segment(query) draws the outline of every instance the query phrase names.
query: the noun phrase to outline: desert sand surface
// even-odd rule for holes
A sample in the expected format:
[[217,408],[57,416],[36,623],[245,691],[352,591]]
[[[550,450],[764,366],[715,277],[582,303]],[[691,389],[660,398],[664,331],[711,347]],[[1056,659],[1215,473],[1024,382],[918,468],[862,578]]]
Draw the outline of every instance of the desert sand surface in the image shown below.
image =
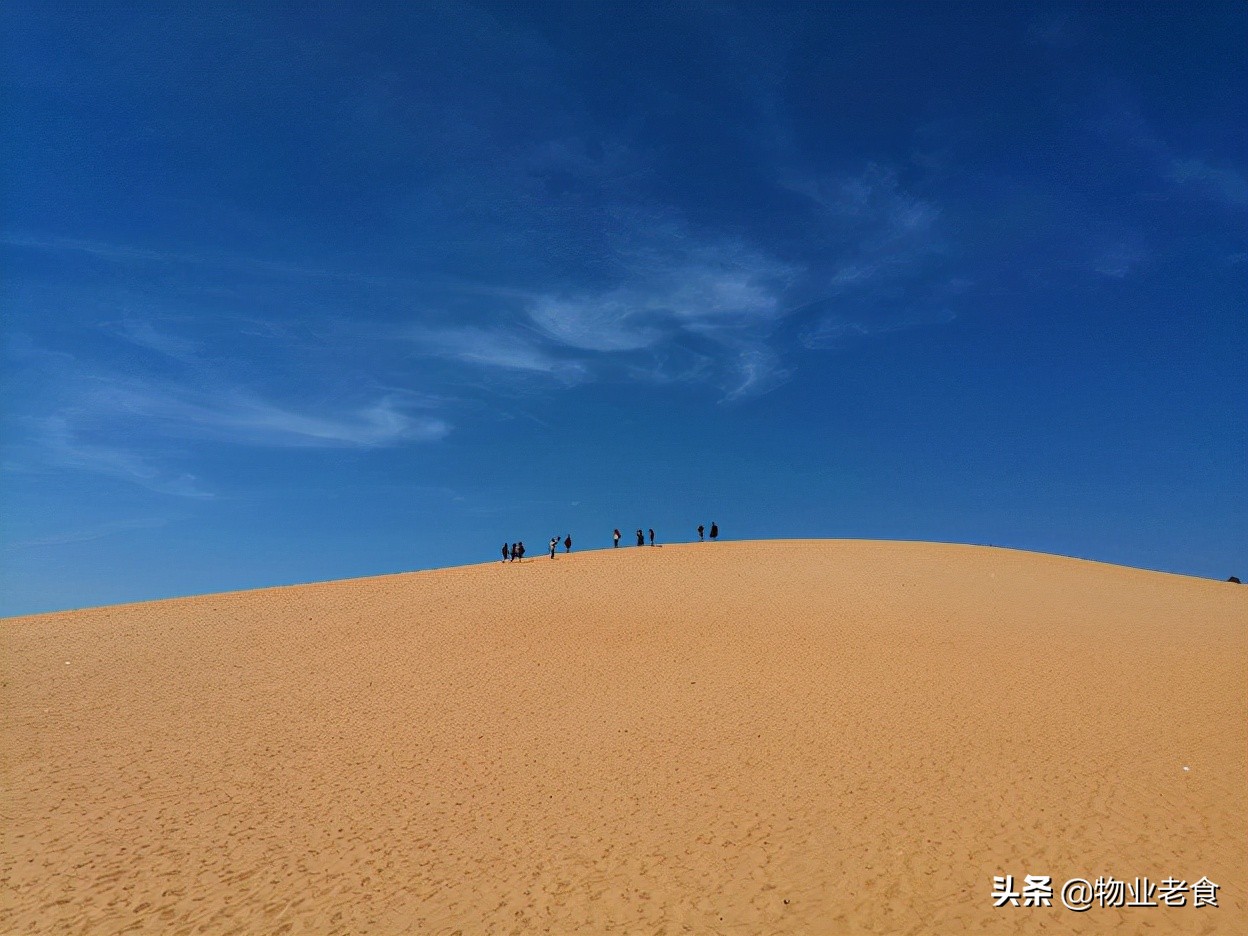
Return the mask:
[[[765,541],[630,547],[441,570],[8,619],[0,623],[3,776],[0,933],[957,933],[1248,932],[1248,587],[1058,557],[985,547],[868,541]],[[1056,893],[1068,878],[1213,880],[1219,906],[1065,909]],[[1053,906],[993,908],[993,876],[1051,875]]]

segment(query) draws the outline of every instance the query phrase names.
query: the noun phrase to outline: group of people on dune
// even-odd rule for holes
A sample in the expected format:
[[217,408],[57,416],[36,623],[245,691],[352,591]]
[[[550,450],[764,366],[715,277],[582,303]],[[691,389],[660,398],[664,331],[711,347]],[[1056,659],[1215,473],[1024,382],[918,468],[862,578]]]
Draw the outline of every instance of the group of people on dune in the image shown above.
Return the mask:
[[[502,562],[522,561],[525,553],[525,547],[523,541],[512,543],[503,542],[501,550]],[[549,554],[551,559],[555,557],[559,543],[558,536],[552,536],[549,541]],[[572,538],[569,532],[563,539],[564,553],[570,553],[572,548]],[[646,539],[644,531],[639,528],[635,533],[637,546],[644,546]],[[717,524],[713,521],[710,526],[709,535],[712,542],[718,538],[719,532]],[[617,527],[613,532],[613,546],[618,548],[622,534]],[[706,527],[700,524],[697,529],[700,542],[706,540]],[[655,546],[655,530],[649,527],[648,533],[650,546]]]

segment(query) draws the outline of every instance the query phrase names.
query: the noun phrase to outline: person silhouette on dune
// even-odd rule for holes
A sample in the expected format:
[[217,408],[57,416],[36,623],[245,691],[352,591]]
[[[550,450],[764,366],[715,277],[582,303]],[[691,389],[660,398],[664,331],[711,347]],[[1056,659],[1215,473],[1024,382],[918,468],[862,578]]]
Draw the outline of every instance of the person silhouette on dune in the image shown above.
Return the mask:
[[652,547],[655,545],[655,534],[653,528],[649,528],[648,532],[649,534],[649,542]]
[[644,535],[642,529],[636,529],[637,546],[644,546]]
[[719,532],[718,525],[713,521],[710,528],[710,537],[712,541],[716,540],[718,536]]
[[509,558],[510,554],[510,548],[509,544],[505,542],[502,546],[502,562],[507,562]]
[[558,541],[557,536],[552,536],[549,542],[549,550],[550,558],[555,558]]
[[618,528],[613,530],[613,547],[618,548],[619,543],[621,536],[621,534]]
[[699,536],[699,541],[704,541],[704,535],[705,529],[704,525],[700,524],[697,528],[697,532]]
[[572,546],[572,539],[569,532],[566,536],[564,540],[565,553],[570,553]]

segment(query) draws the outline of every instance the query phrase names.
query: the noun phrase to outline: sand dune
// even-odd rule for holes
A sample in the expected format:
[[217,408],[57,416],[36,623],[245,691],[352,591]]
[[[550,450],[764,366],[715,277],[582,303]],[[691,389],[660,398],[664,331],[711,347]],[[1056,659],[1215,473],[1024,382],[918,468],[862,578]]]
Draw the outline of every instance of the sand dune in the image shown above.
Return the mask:
[[[774,541],[635,548],[13,619],[0,623],[4,757],[1,933],[599,933],[1248,932],[1248,588],[1063,558],[979,547],[851,541]],[[1209,879],[1221,886],[1215,907],[1110,908],[992,907],[993,876],[1118,877]]]

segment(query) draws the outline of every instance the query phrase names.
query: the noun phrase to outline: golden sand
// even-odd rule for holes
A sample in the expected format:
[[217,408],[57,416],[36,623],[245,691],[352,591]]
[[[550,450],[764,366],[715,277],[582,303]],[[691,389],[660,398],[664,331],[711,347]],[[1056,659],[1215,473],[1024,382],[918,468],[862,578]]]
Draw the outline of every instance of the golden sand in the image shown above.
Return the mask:
[[[0,624],[3,773],[0,933],[721,933],[1248,932],[1248,587],[1023,552],[966,546],[852,541],[768,541],[625,548],[418,573],[9,619]],[[1070,877],[1211,879],[1219,907],[1068,908],[992,906],[993,876],[1051,875],[1056,890]]]

